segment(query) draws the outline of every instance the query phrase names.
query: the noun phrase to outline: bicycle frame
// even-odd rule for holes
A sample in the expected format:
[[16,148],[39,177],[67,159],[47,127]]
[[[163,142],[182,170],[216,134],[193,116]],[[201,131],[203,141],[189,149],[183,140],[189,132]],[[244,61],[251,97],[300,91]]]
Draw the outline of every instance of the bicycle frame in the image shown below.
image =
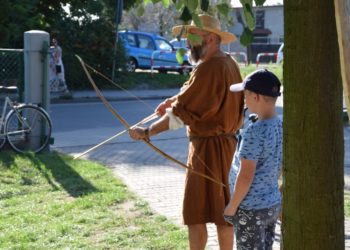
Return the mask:
[[[11,133],[12,134],[18,134],[29,130],[30,132],[31,128],[30,125],[26,122],[18,112],[16,107],[13,101],[7,96],[6,95],[5,99],[1,117],[0,124],[0,132],[1,130],[0,136],[4,136],[8,135],[4,132],[5,121],[6,122],[8,116],[11,112],[12,109],[15,113],[16,111],[17,116],[20,121],[27,129],[19,130],[16,131]],[[8,113],[7,110],[8,105],[10,107],[10,111]]]

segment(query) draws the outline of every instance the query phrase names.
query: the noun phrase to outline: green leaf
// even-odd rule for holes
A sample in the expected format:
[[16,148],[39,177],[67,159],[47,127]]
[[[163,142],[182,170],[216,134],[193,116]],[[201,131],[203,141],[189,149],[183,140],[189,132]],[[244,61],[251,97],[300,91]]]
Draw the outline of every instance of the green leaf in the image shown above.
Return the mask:
[[253,5],[253,0],[240,0],[240,2],[242,5],[243,6],[247,4],[251,6]]
[[146,5],[153,2],[151,1],[153,0],[144,0],[143,3],[144,1],[144,5]]
[[187,22],[192,19],[192,16],[187,6],[185,6],[180,17],[180,19],[184,21],[185,22]]
[[192,13],[193,12],[197,9],[198,5],[198,0],[187,0],[187,4],[186,5],[189,9]]
[[176,10],[180,10],[184,5],[184,4],[183,0],[178,0],[177,2],[176,0],[175,6]]
[[249,28],[245,27],[243,32],[240,38],[240,43],[245,46],[247,46],[251,43],[252,43],[254,37],[252,32]]
[[228,16],[230,9],[229,5],[226,3],[222,3],[224,4],[220,4],[216,5],[217,8],[220,14],[224,15],[226,17]]
[[187,33],[187,38],[190,44],[194,46],[199,45],[203,44],[202,43],[203,38],[201,36],[193,34]]
[[137,8],[137,15],[139,16],[143,16],[145,10],[144,9],[143,5],[139,5]]
[[202,11],[207,12],[209,7],[209,0],[201,0],[201,10],[204,10]]
[[250,30],[253,30],[255,27],[256,22],[254,14],[252,10],[252,6],[249,4],[245,4],[243,7],[244,14],[246,22],[247,25]]
[[262,6],[264,4],[266,0],[254,0],[254,1],[257,6]]
[[155,4],[162,1],[163,0],[152,0],[152,3]]
[[187,49],[181,48],[177,50],[176,54],[176,58],[179,64],[182,65],[184,60],[184,57],[187,51],[185,50]]
[[170,4],[170,0],[162,0],[163,6],[166,8],[168,8]]
[[192,15],[192,19],[196,26],[200,28],[202,28],[202,24],[200,20],[198,15],[194,13]]

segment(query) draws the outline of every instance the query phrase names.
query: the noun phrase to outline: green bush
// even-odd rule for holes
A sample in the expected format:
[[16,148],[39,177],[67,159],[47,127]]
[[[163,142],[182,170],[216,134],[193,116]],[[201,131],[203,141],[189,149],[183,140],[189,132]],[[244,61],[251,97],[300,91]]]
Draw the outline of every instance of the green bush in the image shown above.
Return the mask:
[[[77,90],[89,88],[90,84],[80,63],[74,53],[65,53],[63,58],[65,69],[65,77],[69,88]],[[101,73],[111,79],[112,72],[114,48],[111,48],[107,50],[103,50],[99,53],[94,54],[90,53],[84,53],[84,51],[81,53],[77,52],[76,54],[80,56],[84,61],[86,63]],[[121,42],[118,42],[116,54],[116,66],[115,72],[121,71],[125,71],[126,59],[124,47]],[[94,79],[98,85],[105,85],[104,81],[98,78],[94,78]],[[88,72],[92,73],[91,71]]]

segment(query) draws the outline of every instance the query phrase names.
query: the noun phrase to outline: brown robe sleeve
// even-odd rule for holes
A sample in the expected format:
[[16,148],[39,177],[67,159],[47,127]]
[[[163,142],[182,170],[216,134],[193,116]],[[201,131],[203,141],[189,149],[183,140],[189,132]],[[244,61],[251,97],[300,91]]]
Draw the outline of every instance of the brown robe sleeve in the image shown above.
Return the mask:
[[241,78],[238,67],[234,60],[228,56],[226,57],[214,58],[208,61],[199,64],[192,74],[189,80],[187,89],[179,94],[176,101],[173,105],[173,113],[181,119],[188,127],[189,134],[203,136],[210,136],[227,133],[234,133],[239,127],[242,121],[243,103],[243,93],[233,93],[229,91],[230,84],[241,82]]

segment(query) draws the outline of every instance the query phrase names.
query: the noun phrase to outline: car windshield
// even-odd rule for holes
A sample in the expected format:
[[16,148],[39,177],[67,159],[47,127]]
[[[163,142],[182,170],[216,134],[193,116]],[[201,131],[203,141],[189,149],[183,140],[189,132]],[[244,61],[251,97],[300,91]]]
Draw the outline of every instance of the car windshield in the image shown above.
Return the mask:
[[160,39],[156,39],[155,41],[157,45],[157,48],[161,49],[159,50],[172,51],[172,47],[167,41]]

